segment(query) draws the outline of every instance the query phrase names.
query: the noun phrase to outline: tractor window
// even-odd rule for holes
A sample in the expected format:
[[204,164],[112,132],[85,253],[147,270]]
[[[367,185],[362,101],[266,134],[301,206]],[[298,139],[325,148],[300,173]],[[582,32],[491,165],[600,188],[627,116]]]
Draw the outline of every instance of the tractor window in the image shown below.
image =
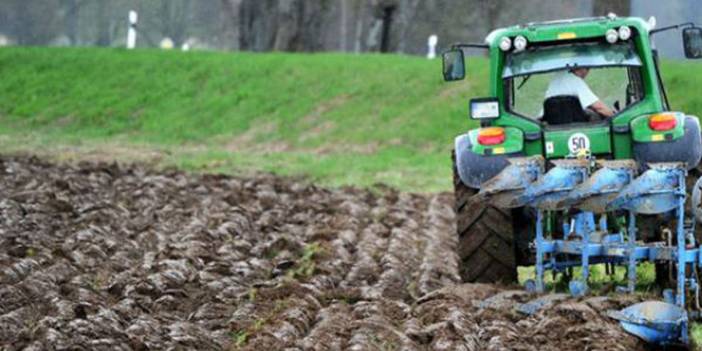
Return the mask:
[[[615,66],[613,67],[590,68],[584,80],[589,88],[599,100],[605,103],[610,109],[621,110],[643,99],[643,91],[639,68],[634,66]],[[565,75],[574,74],[567,70],[560,70],[519,76],[505,79],[505,91],[510,93],[507,99],[509,110],[517,114],[534,119],[541,119],[544,108],[544,102],[547,97],[549,85],[554,84]]]
[[609,44],[605,43],[582,43],[576,44],[551,46],[507,54],[505,67],[502,73],[503,78],[513,77],[577,67],[596,67],[627,66],[640,67],[642,63],[632,43]]

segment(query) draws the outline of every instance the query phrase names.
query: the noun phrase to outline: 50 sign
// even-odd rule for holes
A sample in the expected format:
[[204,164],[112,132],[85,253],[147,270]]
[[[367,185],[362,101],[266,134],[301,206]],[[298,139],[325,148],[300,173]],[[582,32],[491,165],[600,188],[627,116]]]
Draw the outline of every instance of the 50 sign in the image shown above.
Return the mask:
[[568,147],[571,154],[576,154],[583,150],[590,150],[590,141],[586,134],[580,133],[575,133],[569,137],[568,142]]

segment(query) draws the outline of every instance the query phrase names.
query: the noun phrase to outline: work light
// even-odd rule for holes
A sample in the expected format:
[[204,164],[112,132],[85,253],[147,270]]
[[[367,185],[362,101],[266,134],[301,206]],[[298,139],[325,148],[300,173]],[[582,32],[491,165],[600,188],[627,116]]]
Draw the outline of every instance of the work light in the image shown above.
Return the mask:
[[523,36],[519,35],[521,36],[517,36],[514,41],[514,45],[515,51],[522,51],[526,48],[527,44],[527,39]]
[[511,39],[508,37],[503,37],[500,41],[499,46],[502,51],[506,51],[510,50],[511,46]]
[[500,112],[499,107],[499,101],[495,98],[477,98],[470,100],[470,117],[473,119],[491,119],[499,117]]
[[624,41],[628,40],[631,36],[631,31],[630,27],[626,26],[621,26],[618,31],[619,39],[620,39]]
[[606,40],[611,44],[615,43],[618,40],[619,36],[618,32],[614,29],[608,29],[606,33]]

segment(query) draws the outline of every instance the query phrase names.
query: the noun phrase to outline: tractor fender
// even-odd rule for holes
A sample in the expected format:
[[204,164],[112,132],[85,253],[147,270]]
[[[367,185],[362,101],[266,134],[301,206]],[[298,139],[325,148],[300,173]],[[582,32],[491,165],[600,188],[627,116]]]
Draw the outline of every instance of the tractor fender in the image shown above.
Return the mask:
[[699,163],[702,156],[702,137],[698,118],[694,116],[685,116],[684,125],[684,135],[677,140],[661,142],[634,142],[633,147],[634,157],[639,164],[643,166],[649,163],[666,162],[685,162],[688,170],[695,168]]
[[479,189],[482,183],[495,176],[509,164],[508,158],[521,156],[521,152],[497,155],[481,155],[472,151],[473,146],[467,133],[455,137],[455,145],[456,166],[459,177],[464,184],[470,188]]

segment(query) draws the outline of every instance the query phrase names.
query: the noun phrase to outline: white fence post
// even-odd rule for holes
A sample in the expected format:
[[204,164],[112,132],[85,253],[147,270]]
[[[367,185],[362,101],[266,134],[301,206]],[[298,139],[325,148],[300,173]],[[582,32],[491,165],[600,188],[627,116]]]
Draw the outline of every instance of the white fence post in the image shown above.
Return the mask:
[[134,49],[136,44],[136,28],[138,17],[137,12],[133,10],[129,12],[129,24],[127,36],[127,49]]
[[428,41],[428,49],[427,58],[430,59],[434,59],[436,56],[436,47],[438,43],[438,36],[433,34],[429,36]]

